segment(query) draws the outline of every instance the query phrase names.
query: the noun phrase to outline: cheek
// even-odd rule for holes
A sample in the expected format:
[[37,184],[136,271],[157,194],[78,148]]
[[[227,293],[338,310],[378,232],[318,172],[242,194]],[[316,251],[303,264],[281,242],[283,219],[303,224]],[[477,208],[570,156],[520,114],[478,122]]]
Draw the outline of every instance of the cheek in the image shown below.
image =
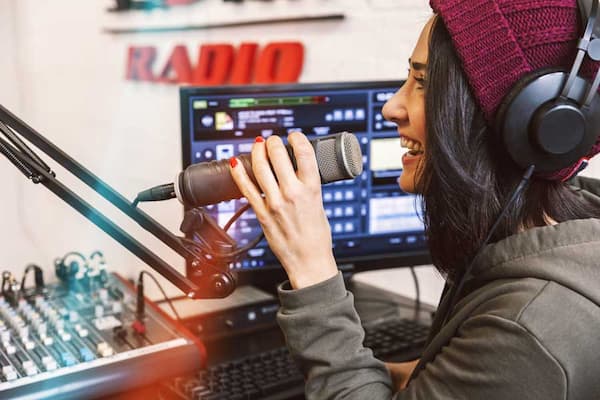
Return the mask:
[[423,110],[419,110],[413,121],[413,123],[414,133],[418,140],[423,144],[425,144],[426,133],[425,135],[426,129],[425,117],[424,108]]

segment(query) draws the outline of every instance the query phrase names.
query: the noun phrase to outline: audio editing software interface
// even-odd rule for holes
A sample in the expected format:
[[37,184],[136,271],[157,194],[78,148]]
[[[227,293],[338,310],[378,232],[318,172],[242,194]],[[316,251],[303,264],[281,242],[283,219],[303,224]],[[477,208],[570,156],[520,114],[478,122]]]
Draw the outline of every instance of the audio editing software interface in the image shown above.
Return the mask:
[[[402,192],[397,182],[402,169],[401,158],[403,154],[396,125],[383,119],[382,106],[395,93],[402,81],[385,86],[358,84],[354,87],[329,87],[323,88],[300,85],[287,91],[279,89],[243,92],[243,87],[227,93],[199,93],[182,89],[182,104],[184,144],[184,164],[205,162],[224,159],[250,152],[256,136],[280,135],[284,140],[291,131],[301,131],[310,138],[346,131],[356,134],[361,146],[364,168],[363,174],[355,179],[326,184],[322,188],[323,202],[332,230],[335,256],[340,262],[376,255],[395,254],[402,252],[419,251],[426,247],[419,201],[415,196]],[[278,265],[265,240],[250,251],[247,258],[235,264],[232,268],[244,270],[263,269]],[[239,244],[244,245],[256,237],[262,231],[251,208],[230,228],[229,233]],[[246,201],[241,199],[205,207],[222,227]]]

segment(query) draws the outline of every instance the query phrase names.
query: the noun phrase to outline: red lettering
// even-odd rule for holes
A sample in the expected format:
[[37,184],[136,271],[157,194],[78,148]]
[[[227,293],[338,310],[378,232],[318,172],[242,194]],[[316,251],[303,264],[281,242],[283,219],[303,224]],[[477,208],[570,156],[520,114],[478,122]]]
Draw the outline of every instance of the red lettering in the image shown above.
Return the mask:
[[128,52],[128,58],[126,78],[130,80],[154,81],[155,77],[152,71],[152,67],[156,57],[156,49],[150,46],[142,47],[130,46]]
[[239,48],[234,62],[229,81],[230,84],[236,85],[247,84],[252,81],[252,76],[254,61],[258,44],[256,43],[242,43]]
[[286,83],[297,82],[302,69],[304,54],[304,48],[302,44],[298,42],[280,42],[268,44],[261,53],[257,63],[255,78],[255,83]]
[[230,72],[233,58],[234,49],[232,45],[228,44],[218,44],[214,45],[201,45],[198,64],[194,72],[193,83],[197,85],[206,86],[221,85],[226,82]]
[[182,45],[178,45],[174,49],[160,75],[160,79],[162,82],[173,83],[192,83],[192,67],[186,47]]
[[278,42],[269,44],[257,55],[259,44],[251,42],[241,43],[236,53],[232,44],[222,44],[202,45],[199,49],[198,62],[195,68],[191,61],[186,47],[182,45],[175,46],[169,56],[160,73],[156,76],[153,72],[153,67],[156,57],[156,48],[152,46],[129,46],[128,53],[126,80],[160,82],[175,84],[179,83],[211,86],[227,84],[238,85],[248,84],[253,82],[265,84],[278,83],[290,83],[297,82],[302,71],[304,59],[304,45],[299,42]]

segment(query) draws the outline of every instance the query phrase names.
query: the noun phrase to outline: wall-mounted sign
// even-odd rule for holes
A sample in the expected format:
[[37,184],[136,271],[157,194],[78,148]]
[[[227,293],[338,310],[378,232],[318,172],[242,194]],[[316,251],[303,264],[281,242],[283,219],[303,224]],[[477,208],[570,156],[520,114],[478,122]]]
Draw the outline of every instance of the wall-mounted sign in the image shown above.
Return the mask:
[[270,42],[261,49],[257,43],[247,42],[239,45],[237,52],[232,44],[204,44],[199,47],[198,61],[195,65],[191,62],[187,47],[182,45],[174,46],[165,64],[161,66],[156,65],[157,48],[153,46],[131,46],[128,51],[126,80],[174,84],[190,84],[202,86],[251,84],[292,83],[297,82],[302,71],[304,59],[304,45],[299,42]]

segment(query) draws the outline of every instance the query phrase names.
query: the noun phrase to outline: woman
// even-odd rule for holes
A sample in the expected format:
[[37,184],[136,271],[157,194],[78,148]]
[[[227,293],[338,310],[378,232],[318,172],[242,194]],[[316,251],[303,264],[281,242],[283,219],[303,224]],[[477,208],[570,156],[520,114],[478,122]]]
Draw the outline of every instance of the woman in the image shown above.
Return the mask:
[[[332,253],[330,230],[322,205],[319,176],[313,150],[300,132],[288,135],[299,165],[295,173],[279,137],[258,138],[252,150],[253,170],[261,189],[253,185],[235,159],[231,160],[233,178],[249,201],[263,227],[267,240],[288,274],[289,282],[280,286],[281,309],[278,318],[289,347],[305,375],[308,399],[587,399],[600,397],[599,336],[596,331],[600,324],[600,219],[600,198],[591,192],[600,192],[600,184],[582,179],[584,189],[562,182],[576,173],[579,163],[549,174],[535,176],[502,218],[488,245],[484,241],[523,174],[502,148],[494,126],[500,102],[522,75],[547,67],[568,68],[573,62],[579,32],[577,0],[528,1],[524,0],[432,0],[435,16],[425,25],[411,57],[408,81],[382,109],[386,118],[397,124],[403,146],[411,150],[403,158],[404,168],[399,182],[402,190],[422,195],[426,230],[434,265],[446,275],[449,286],[456,285],[470,262],[476,259],[455,302],[445,293],[438,309],[451,308],[447,318],[438,317],[420,361],[384,365],[362,346],[363,332],[350,295],[345,289]],[[598,142],[590,151],[589,157],[600,151]],[[588,65],[588,72],[594,72],[598,66]]]

